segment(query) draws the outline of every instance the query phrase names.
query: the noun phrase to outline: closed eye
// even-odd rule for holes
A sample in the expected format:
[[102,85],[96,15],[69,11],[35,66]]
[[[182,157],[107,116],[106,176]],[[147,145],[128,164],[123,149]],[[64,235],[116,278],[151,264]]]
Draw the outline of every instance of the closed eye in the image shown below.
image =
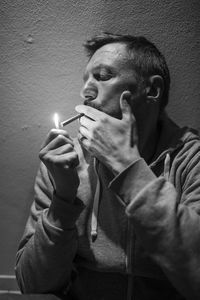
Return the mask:
[[93,74],[94,78],[99,81],[105,81],[109,80],[113,77],[111,73],[106,73],[108,72],[104,73],[97,73]]

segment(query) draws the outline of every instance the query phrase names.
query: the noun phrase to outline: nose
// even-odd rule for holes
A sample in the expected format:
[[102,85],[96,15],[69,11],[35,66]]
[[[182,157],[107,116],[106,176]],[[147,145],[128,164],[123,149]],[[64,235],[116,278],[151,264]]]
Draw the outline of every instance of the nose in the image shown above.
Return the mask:
[[80,94],[80,95],[82,99],[85,99],[85,83],[81,89]]
[[88,78],[88,79],[84,84],[80,92],[80,94],[81,98],[86,99],[90,99],[92,100],[96,98],[97,94],[97,88],[94,81],[90,78]]

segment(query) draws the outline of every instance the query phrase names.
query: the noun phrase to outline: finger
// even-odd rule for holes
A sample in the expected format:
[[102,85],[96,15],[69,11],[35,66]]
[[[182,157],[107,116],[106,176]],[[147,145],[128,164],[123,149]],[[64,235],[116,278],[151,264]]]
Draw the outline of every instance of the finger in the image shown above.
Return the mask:
[[62,146],[64,145],[68,147],[69,149],[73,150],[74,146],[71,141],[67,138],[61,135],[58,135],[57,137],[44,147],[40,150],[39,155],[40,159],[50,151],[57,149]]
[[90,119],[86,116],[84,116],[80,118],[79,123],[80,125],[89,129],[90,127],[90,129],[94,126],[92,125],[96,123]]
[[72,168],[76,167],[79,163],[78,154],[77,156],[76,152],[68,152],[70,153],[55,156],[51,156],[50,159],[52,163],[58,166],[66,168],[72,167]]
[[46,151],[47,155],[49,152],[49,155],[60,155],[65,154],[71,152],[75,152],[75,153],[77,152],[73,150],[75,149],[69,144],[64,144],[66,145],[63,145],[55,149],[48,151]]
[[72,143],[73,143],[72,139],[69,135],[67,131],[60,129],[52,129],[48,134],[46,139],[42,145],[41,148],[45,147],[48,144],[59,135],[61,135],[67,138],[68,138],[69,142]]
[[89,140],[91,140],[91,135],[92,137],[91,131],[84,127],[80,127],[79,130],[79,134],[81,134],[81,136]]
[[90,145],[90,143],[87,138],[85,138],[80,132],[78,135],[78,139],[81,145],[88,151],[89,151]]
[[130,91],[124,91],[121,96],[120,99],[120,106],[122,113],[122,120],[126,121],[127,122],[133,121],[132,120],[132,116],[133,116],[131,108],[128,102],[131,100],[131,95]]
[[92,107],[84,105],[79,105],[75,107],[75,110],[80,113],[82,113],[91,119],[95,121],[99,120],[101,117],[105,115],[106,114]]
[[62,135],[59,135],[57,136],[51,141],[46,145],[47,149],[50,150],[54,149],[65,144],[70,144],[73,148],[74,146],[74,145],[73,141],[70,141],[72,140]]
[[85,138],[80,132],[79,134],[78,132],[77,137],[80,143],[82,143],[83,139],[85,139]]

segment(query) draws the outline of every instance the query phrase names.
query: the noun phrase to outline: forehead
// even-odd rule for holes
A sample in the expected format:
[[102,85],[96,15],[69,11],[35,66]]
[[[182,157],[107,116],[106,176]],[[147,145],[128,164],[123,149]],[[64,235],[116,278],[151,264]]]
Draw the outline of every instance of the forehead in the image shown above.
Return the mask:
[[128,54],[126,49],[126,45],[122,43],[111,43],[103,46],[96,51],[90,59],[87,65],[86,69],[94,68],[99,66],[100,65],[106,65],[117,68],[118,67],[123,68],[121,67],[126,67],[130,66],[130,58]]

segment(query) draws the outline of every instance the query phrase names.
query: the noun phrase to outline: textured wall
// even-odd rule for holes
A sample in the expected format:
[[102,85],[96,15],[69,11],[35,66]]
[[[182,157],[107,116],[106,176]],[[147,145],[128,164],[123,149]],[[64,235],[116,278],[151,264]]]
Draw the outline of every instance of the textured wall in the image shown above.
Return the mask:
[[[199,66],[200,56],[200,0],[147,1],[135,0],[83,0],[79,1],[49,0],[30,0],[24,1],[0,0],[0,126],[1,130],[0,165],[1,170],[0,179],[0,274],[13,274],[13,265],[17,244],[22,233],[32,199],[32,189],[34,178],[38,165],[38,151],[45,136],[52,126],[52,115],[56,110],[63,119],[74,114],[74,106],[80,102],[79,92],[82,82],[82,74],[86,61],[81,45],[85,39],[102,30],[106,30],[121,33],[142,34],[154,41],[165,55],[171,71],[172,82],[171,97],[169,108],[170,115],[181,125],[187,124],[200,130],[200,107],[199,103],[200,85],[200,70]],[[70,129],[74,135],[74,130]]]

